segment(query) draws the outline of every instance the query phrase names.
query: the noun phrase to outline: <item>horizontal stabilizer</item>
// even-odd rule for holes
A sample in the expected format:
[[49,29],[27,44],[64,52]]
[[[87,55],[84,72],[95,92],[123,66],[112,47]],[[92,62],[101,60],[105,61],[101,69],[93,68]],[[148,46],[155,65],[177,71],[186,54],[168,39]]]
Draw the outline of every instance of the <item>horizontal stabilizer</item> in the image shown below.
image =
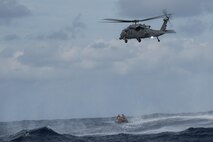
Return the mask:
[[176,31],[174,30],[165,30],[165,33],[176,33]]

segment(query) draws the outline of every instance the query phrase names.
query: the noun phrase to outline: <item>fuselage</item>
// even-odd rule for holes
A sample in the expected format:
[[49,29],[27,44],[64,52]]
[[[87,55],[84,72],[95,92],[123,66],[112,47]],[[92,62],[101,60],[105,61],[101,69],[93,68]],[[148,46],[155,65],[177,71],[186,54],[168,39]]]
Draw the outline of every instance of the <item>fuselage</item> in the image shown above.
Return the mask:
[[162,35],[166,33],[165,32],[160,30],[156,30],[150,29],[150,26],[148,26],[140,24],[134,24],[132,25],[131,25],[126,28],[121,32],[119,40],[120,39],[124,39],[122,40],[131,39],[140,39],[144,38],[157,37]]

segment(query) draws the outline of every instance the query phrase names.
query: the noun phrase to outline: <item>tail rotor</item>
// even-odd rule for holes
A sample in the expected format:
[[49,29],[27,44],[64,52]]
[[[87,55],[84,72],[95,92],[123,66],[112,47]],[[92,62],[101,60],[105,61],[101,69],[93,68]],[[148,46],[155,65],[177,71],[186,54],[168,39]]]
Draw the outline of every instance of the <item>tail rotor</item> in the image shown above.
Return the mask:
[[168,31],[166,30],[167,26],[168,21],[171,25],[170,19],[172,18],[172,13],[168,13],[166,9],[163,10],[164,17],[163,21],[164,19],[164,22],[161,28],[162,31]]
[[170,22],[168,23],[172,25],[170,21],[170,19],[174,18],[173,17],[173,14],[172,13],[168,13],[166,9],[163,10],[164,17],[164,21]]
[[172,18],[172,13],[168,13],[166,9],[165,10],[164,8],[163,13],[166,19],[167,17],[168,19]]

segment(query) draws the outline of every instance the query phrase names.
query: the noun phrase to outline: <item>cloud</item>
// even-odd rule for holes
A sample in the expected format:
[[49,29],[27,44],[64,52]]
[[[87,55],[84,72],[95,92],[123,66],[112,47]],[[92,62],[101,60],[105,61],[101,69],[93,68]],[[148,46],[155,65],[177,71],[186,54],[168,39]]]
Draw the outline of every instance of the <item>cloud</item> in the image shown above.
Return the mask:
[[58,41],[62,40],[75,39],[79,37],[79,36],[83,36],[84,32],[84,31],[86,28],[86,26],[81,20],[82,15],[80,14],[79,14],[73,19],[73,23],[72,21],[71,26],[66,26],[55,31],[51,31],[50,33],[43,33],[36,36],[32,35],[28,35],[29,40],[30,39],[41,40],[60,40]]
[[[205,33],[209,34],[207,33],[212,30],[212,27],[211,20],[210,21],[205,19],[206,18],[202,18],[192,17],[194,18],[189,17],[189,18],[184,19],[178,24],[176,24],[177,29],[178,33],[183,33],[183,37],[184,35],[192,37],[199,36],[202,38]],[[209,14],[208,19],[210,19],[211,15],[210,16]]]
[[[5,57],[1,57],[0,60],[0,64],[5,67],[1,69],[0,72],[1,75],[0,78],[4,79],[8,78],[7,79],[11,78],[16,79],[24,79],[22,80],[29,79],[34,79],[42,77],[43,78],[47,78],[51,76],[51,70],[54,69],[48,66],[39,66],[41,67],[32,66],[23,62],[22,62],[18,59],[21,58],[23,56],[25,56],[25,52],[18,50],[17,51],[13,51],[15,52],[10,54],[13,56]],[[46,74],[45,77],[42,75]]]
[[[212,51],[209,44],[205,44],[199,43],[191,39],[186,40],[184,39],[172,39],[172,38],[167,41],[162,41],[162,45],[158,48],[158,43],[153,44],[149,45],[145,43],[141,49],[140,44],[132,44],[131,48],[126,44],[119,41],[112,41],[108,42],[100,40],[84,47],[80,46],[72,46],[68,45],[58,46],[59,45],[53,46],[41,46],[23,47],[18,50],[15,48],[6,48],[1,51],[1,58],[8,61],[12,61],[29,68],[50,68],[67,72],[70,72],[70,69],[74,71],[83,69],[96,70],[107,70],[113,72],[117,74],[123,75],[141,72],[146,74],[161,69],[170,72],[168,68],[170,65],[173,72],[173,69],[177,69],[177,73],[179,72],[193,74],[203,70],[207,72],[210,68],[209,63],[212,59],[210,54]],[[198,64],[202,65],[202,68],[198,68]],[[20,56],[15,56],[18,52],[23,54],[17,54]],[[9,67],[9,63],[7,66]]]
[[[84,117],[112,116],[118,112],[123,111],[127,114],[132,115],[145,113],[158,112],[197,111],[211,109],[212,91],[211,85],[213,82],[212,74],[213,70],[212,44],[208,43],[200,43],[192,39],[182,39],[168,38],[160,43],[149,40],[144,41],[142,45],[131,41],[127,44],[116,40],[109,41],[101,40],[96,41],[88,45],[82,46],[73,45],[39,46],[34,45],[25,47],[15,47],[5,48],[0,51],[0,66],[5,67],[0,69],[0,84],[7,82],[7,85],[0,86],[1,90],[0,96],[5,100],[0,103],[5,113],[9,114],[5,106],[9,104],[14,110],[13,114],[17,114],[16,119],[55,118]],[[41,115],[38,111],[38,103],[41,103],[44,111]],[[24,108],[23,102],[30,103],[31,109]],[[19,115],[23,109],[29,114],[24,117]],[[6,94],[10,93],[10,97],[5,98]],[[90,113],[91,110],[96,110],[93,114]],[[118,101],[122,107],[117,106]],[[72,109],[72,113],[66,113]],[[203,100],[199,100],[202,96]],[[74,110],[78,107],[78,111]]]
[[70,27],[65,28],[65,30],[69,31],[69,33],[70,33],[72,38],[76,38],[77,37],[81,34],[82,34],[83,30],[87,29],[86,28],[85,22],[84,24],[81,20],[82,16],[82,14],[78,14],[74,19]]
[[69,37],[68,33],[67,33],[62,30],[58,30],[60,31],[56,31],[49,33],[51,34],[41,34],[35,37],[34,38],[31,34],[30,36],[30,39],[43,40],[68,40],[69,38]]
[[150,16],[154,16],[157,14],[161,14],[163,9],[167,9],[170,12],[175,13],[175,16],[180,17],[186,17],[197,16],[203,14],[204,12],[208,13],[212,13],[213,11],[211,7],[213,6],[213,4],[211,0],[199,1],[201,0],[186,0],[188,1],[180,0],[179,1],[173,0],[157,0],[159,1],[151,0],[136,0],[132,1],[124,0],[119,0],[117,4],[118,8],[118,11],[120,15],[127,16],[133,18],[137,17],[140,18],[145,18]]
[[179,28],[179,32],[180,31],[187,35],[196,36],[202,35],[208,28],[209,27],[208,24],[203,22],[202,20],[189,18],[185,23],[186,24],[180,24]]
[[18,35],[14,34],[7,34],[9,35],[5,35],[3,38],[4,41],[11,41],[20,39],[20,37]]
[[24,17],[31,15],[31,11],[26,7],[15,0],[1,0],[0,3],[0,24],[7,24],[11,22],[11,20]]

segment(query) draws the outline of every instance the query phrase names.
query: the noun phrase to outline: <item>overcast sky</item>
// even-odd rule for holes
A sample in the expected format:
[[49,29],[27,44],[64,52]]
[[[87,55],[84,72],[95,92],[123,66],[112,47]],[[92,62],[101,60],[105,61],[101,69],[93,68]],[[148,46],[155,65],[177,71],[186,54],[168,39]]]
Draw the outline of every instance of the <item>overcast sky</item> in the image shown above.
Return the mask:
[[[101,117],[112,116],[122,113],[129,115],[139,115],[158,112],[169,113],[205,111],[213,110],[213,106],[212,102],[213,98],[213,44],[212,40],[213,24],[213,4],[212,0],[135,0],[109,0],[105,1],[101,0],[24,0],[0,0],[0,121],[49,119],[93,117]],[[135,40],[131,40],[126,44],[118,39],[120,32],[129,24],[114,24],[100,23],[101,19],[108,18],[141,19],[162,14],[162,9],[166,9],[174,14],[173,18],[168,26],[169,29],[175,29],[178,34],[163,35],[159,44],[156,39],[146,39],[139,43]],[[160,29],[163,20],[159,19],[152,21],[148,21],[144,24],[149,24],[156,29]]]

